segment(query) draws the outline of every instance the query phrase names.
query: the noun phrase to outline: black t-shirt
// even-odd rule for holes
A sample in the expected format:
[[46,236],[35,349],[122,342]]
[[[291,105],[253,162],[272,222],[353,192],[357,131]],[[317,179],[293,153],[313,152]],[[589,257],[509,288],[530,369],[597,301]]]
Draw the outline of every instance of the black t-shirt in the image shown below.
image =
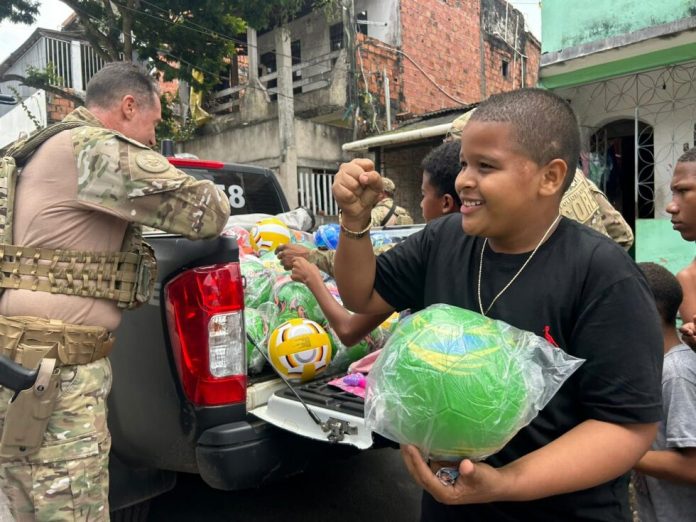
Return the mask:
[[[499,467],[541,447],[588,419],[617,423],[650,423],[661,419],[662,336],[652,294],[640,270],[621,247],[599,233],[563,217],[558,227],[512,284],[495,303],[487,315],[551,340],[568,353],[587,360],[531,423],[520,431],[501,451],[485,460],[491,465]],[[461,215],[452,215],[437,220],[378,258],[375,288],[384,299],[398,310],[409,308],[415,311],[436,303],[446,303],[479,312],[477,296],[477,279],[483,238],[465,235],[461,228]],[[586,490],[523,503],[508,502],[465,506],[444,506],[425,493],[423,501],[423,520],[437,521],[576,520],[629,521],[631,517],[627,502],[627,480],[625,476],[608,483]],[[486,246],[481,283],[481,294],[484,310],[528,258],[529,254],[498,254]]]

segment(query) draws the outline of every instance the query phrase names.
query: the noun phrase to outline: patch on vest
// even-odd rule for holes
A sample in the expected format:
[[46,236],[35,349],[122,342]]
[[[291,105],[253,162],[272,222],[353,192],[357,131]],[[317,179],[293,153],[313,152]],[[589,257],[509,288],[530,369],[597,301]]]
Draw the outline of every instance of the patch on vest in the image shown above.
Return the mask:
[[152,173],[161,173],[167,171],[169,168],[169,164],[163,157],[156,153],[148,150],[145,150],[138,153],[135,158],[135,161],[138,167],[147,172]]
[[561,202],[561,213],[565,216],[587,225],[591,218],[600,213],[599,205],[590,190],[588,185],[584,180],[576,183],[577,176],[564,196]]

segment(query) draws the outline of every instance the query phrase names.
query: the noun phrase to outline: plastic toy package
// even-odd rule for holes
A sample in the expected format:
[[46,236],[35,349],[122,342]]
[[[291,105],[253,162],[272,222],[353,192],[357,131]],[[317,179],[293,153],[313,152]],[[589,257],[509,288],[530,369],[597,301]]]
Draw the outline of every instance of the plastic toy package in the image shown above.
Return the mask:
[[[245,328],[246,333],[254,342],[259,348],[267,353],[267,345],[270,334],[269,319],[263,309],[246,308],[244,312]],[[266,360],[262,353],[255,349],[254,344],[247,339],[246,341],[247,353],[247,367],[250,374],[254,374],[258,373],[262,370]]]
[[275,280],[275,273],[264,266],[256,256],[240,256],[240,269],[242,274],[246,279],[246,286],[244,291],[245,299],[245,307],[250,308],[255,308],[271,299],[272,291]]
[[502,321],[491,319],[474,312],[449,305],[437,304],[400,320],[368,375],[365,410],[366,422],[372,430],[400,443],[414,444],[435,460],[459,461],[464,458],[479,460],[497,452],[522,428],[530,422],[585,360],[571,356],[533,333],[518,329]]

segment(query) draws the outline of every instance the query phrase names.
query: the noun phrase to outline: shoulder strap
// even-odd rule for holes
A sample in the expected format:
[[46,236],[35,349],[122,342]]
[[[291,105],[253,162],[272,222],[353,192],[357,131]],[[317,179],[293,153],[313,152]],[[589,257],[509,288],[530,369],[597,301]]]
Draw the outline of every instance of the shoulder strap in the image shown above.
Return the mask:
[[385,216],[380,223],[380,226],[383,227],[387,224],[389,220],[394,214],[396,210],[396,205],[394,201],[392,201],[392,205],[389,211]]
[[70,121],[68,122],[60,122],[49,126],[40,130],[26,139],[15,142],[7,149],[6,155],[14,158],[17,166],[21,166],[25,164],[28,159],[39,146],[49,139],[62,131],[86,125],[86,122],[76,121]]

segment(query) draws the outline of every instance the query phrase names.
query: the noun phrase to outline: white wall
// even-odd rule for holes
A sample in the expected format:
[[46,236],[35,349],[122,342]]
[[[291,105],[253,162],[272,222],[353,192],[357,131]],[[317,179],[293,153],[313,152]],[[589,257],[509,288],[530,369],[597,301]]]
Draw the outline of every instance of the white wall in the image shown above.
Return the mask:
[[363,10],[367,11],[368,21],[375,22],[386,22],[386,26],[369,24],[367,27],[367,32],[368,36],[378,39],[392,46],[399,46],[401,42],[400,20],[399,13],[399,0],[354,0],[354,5],[356,17]]
[[684,151],[684,147],[693,147],[696,133],[696,61],[672,67],[613,79],[573,88],[554,91],[570,101],[578,116],[581,129],[588,136],[606,124],[624,118],[633,120],[637,114],[640,121],[652,126],[654,130],[654,184],[655,218],[664,218],[668,216],[665,209],[671,198],[670,181],[676,161]]
[[[36,130],[36,126],[22,106],[18,104],[0,118],[0,148],[16,140],[21,132],[31,133]],[[24,99],[24,103],[33,116],[38,119],[44,128],[47,124],[47,117],[46,98],[45,91],[39,90],[28,98]]]

